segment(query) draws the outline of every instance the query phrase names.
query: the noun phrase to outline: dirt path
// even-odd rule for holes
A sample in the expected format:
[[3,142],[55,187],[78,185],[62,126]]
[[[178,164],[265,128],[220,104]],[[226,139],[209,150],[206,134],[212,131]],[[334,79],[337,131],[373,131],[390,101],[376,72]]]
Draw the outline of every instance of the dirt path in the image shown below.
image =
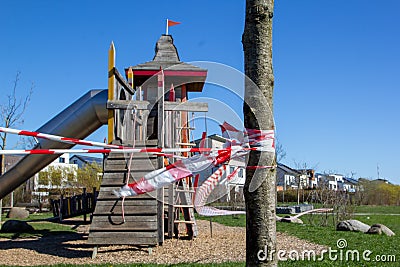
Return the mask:
[[[217,223],[213,223],[213,237],[210,237],[209,221],[198,221],[199,231],[199,236],[192,241],[184,240],[166,240],[163,245],[155,248],[150,256],[147,250],[128,246],[118,246],[100,247],[96,259],[91,259],[92,250],[91,246],[86,245],[88,230],[88,226],[80,226],[77,233],[49,236],[40,238],[20,239],[11,240],[9,239],[0,239],[0,265],[13,265],[26,266],[56,264],[86,264],[107,263],[118,264],[141,263],[167,263],[172,264],[185,262],[208,263],[227,262],[231,261],[236,262],[245,260],[245,229],[238,227],[230,227],[221,225]],[[320,252],[324,247],[290,236],[284,234],[278,233],[278,249],[295,250],[300,251],[313,249]]]

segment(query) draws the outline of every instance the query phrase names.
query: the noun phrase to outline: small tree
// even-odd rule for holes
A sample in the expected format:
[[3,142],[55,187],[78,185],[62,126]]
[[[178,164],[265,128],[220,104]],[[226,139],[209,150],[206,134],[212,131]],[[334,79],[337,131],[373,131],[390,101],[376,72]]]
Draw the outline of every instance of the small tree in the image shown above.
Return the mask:
[[84,187],[88,189],[90,191],[93,187],[99,188],[101,183],[102,166],[96,163],[89,163],[84,165],[84,167],[77,170],[77,181],[79,185]]

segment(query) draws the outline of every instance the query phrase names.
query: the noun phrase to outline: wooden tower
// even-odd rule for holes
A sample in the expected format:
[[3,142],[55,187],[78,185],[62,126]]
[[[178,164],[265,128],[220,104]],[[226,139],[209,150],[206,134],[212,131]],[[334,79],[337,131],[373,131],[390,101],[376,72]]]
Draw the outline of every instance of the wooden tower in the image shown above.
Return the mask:
[[[189,141],[189,135],[188,112],[207,112],[208,108],[206,103],[187,102],[188,98],[188,92],[201,92],[207,75],[207,70],[180,61],[176,48],[171,35],[162,35],[156,43],[154,60],[125,69],[127,81],[123,78],[115,67],[115,46],[111,44],[109,55],[109,81],[108,86],[109,94],[107,106],[109,110],[108,129],[108,139],[111,143],[137,147],[188,147],[192,145]],[[130,155],[122,154],[109,154],[104,161],[104,173],[100,190],[89,233],[88,243],[95,246],[94,257],[97,251],[97,246],[116,245],[145,245],[150,247],[163,243],[165,232],[171,238],[179,223],[187,225],[187,233],[191,238],[197,234],[193,213],[191,180],[188,178],[177,184],[147,194],[126,198],[122,209],[122,199],[116,197],[113,193],[126,183],[139,179],[151,171],[164,167],[167,161],[162,157],[144,154],[134,154],[131,160]],[[121,217],[124,210],[125,222]],[[170,158],[170,162],[175,160]],[[182,212],[183,216],[178,216]]]

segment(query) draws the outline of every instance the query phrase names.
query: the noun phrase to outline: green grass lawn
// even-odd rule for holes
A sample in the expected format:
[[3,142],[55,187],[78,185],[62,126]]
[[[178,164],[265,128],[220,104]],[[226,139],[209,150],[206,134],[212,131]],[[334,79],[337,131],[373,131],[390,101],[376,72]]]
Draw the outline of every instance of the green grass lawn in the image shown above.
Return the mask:
[[[399,247],[400,249],[400,216],[392,215],[384,215],[382,211],[392,214],[400,214],[399,207],[383,207],[377,206],[367,207],[361,206],[357,213],[367,213],[366,210],[375,215],[358,215],[353,218],[359,220],[369,225],[380,223],[384,224],[394,231],[397,235],[392,237],[369,235],[361,233],[336,231],[331,219],[329,226],[325,227],[316,225],[310,225],[309,220],[306,216],[301,217],[305,224],[293,224],[277,222],[277,231],[286,233],[318,244],[325,245],[333,249],[338,249],[337,245],[338,239],[345,239],[348,245],[344,248],[338,250],[344,253],[349,250],[357,250],[360,254],[362,259],[362,253],[367,250],[371,250],[370,258],[374,260],[376,255],[386,256],[395,255],[397,263],[368,261],[331,261],[327,254],[323,261],[314,262],[312,261],[292,261],[280,262],[278,266],[399,266],[400,258]],[[66,231],[73,231],[69,226],[61,225],[56,223],[44,222],[32,222],[35,229],[35,233],[28,233],[25,235],[40,235],[49,234]],[[245,215],[236,215],[234,216],[219,216],[211,218],[213,222],[217,222],[228,226],[245,227]],[[221,267],[236,266],[244,266],[244,263],[202,264],[182,264],[173,266],[217,266]],[[162,266],[168,266],[170,265],[140,264],[138,265],[112,265],[115,266],[141,266],[145,267]],[[42,219],[50,217],[48,213],[44,215],[31,215],[29,219]],[[0,233],[0,237],[12,238],[12,234],[8,234]],[[197,219],[210,220],[210,217],[197,216]],[[75,266],[73,265],[54,265],[57,266]],[[95,265],[98,266],[111,266],[109,265]]]
[[[287,233],[287,234],[319,244],[328,246],[339,251],[342,250],[344,254],[349,250],[358,250],[361,254],[360,258],[362,259],[362,252],[369,250],[373,253],[368,257],[373,259],[378,255],[395,255],[397,263],[390,263],[388,262],[382,263],[362,261],[358,262],[352,261],[331,261],[328,256],[321,262],[298,261],[288,262],[280,262],[279,266],[314,266],[399,266],[400,258],[399,247],[400,249],[400,216],[384,215],[366,215],[364,216],[356,216],[353,218],[370,225],[377,223],[382,223],[399,235],[391,237],[383,236],[369,235],[362,233],[336,231],[331,219],[329,219],[331,225],[326,227],[307,224],[307,216],[300,217],[306,224],[294,224],[277,222],[277,231]],[[211,221],[231,226],[245,227],[245,215],[227,216],[213,217]],[[348,246],[344,249],[338,249],[337,243],[339,239],[345,239]],[[395,211],[397,207],[391,207],[386,210]],[[204,219],[209,220],[209,217],[199,217],[199,219]],[[344,255],[341,259],[345,259]]]
[[362,205],[360,206],[355,206],[355,213],[361,213],[380,214],[400,214],[400,206],[380,206],[366,205]]

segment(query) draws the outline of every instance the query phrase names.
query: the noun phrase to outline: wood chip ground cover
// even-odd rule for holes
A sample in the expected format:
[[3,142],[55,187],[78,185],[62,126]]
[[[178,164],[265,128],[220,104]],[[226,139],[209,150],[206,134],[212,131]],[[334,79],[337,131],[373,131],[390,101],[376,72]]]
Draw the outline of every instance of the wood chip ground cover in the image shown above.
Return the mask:
[[[116,246],[100,247],[96,258],[91,260],[92,246],[86,245],[88,226],[80,226],[76,232],[64,232],[59,235],[52,235],[35,238],[0,239],[0,265],[32,266],[58,264],[103,264],[107,263],[114,264],[148,263],[167,264],[186,263],[190,262],[201,263],[240,262],[245,262],[245,229],[241,227],[230,227],[213,222],[213,237],[210,236],[210,226],[208,221],[198,220],[199,234],[193,241],[187,240],[166,240],[162,246],[154,247],[151,256],[146,249],[129,246]],[[277,233],[278,249],[283,249],[287,251],[296,250],[300,252],[306,250],[322,251],[325,247],[281,233]]]

